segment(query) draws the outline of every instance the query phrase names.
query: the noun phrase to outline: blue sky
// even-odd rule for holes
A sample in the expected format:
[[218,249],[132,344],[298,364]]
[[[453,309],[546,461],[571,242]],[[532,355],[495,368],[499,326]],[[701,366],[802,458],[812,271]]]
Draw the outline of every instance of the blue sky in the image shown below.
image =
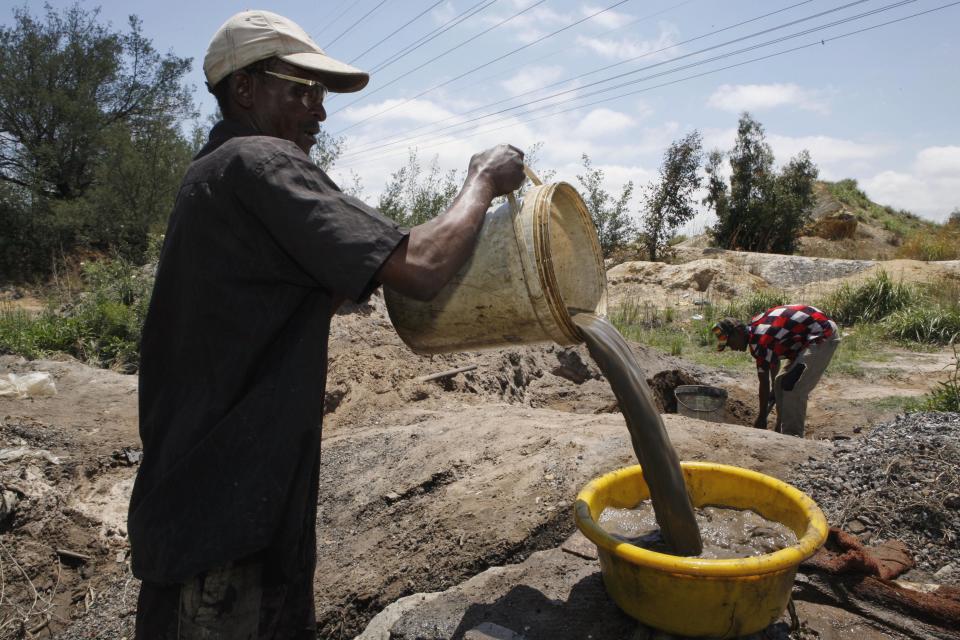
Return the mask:
[[[855,178],[872,199],[940,221],[960,205],[960,75],[957,70],[960,53],[960,4],[854,36],[830,40],[845,33],[950,4],[950,0],[917,0],[889,8],[898,0],[776,0],[629,0],[609,9],[617,0],[499,0],[374,75],[366,92],[332,98],[328,103],[327,131],[345,136],[346,153],[331,173],[341,184],[359,183],[374,204],[389,175],[405,164],[412,146],[425,166],[436,157],[441,168],[463,170],[473,152],[503,141],[525,148],[542,143],[536,163],[575,185],[584,152],[606,173],[608,189],[616,193],[628,179],[641,186],[654,177],[666,145],[693,129],[700,129],[707,148],[731,148],[739,112],[747,110],[763,124],[779,164],[805,147],[827,180]],[[288,0],[252,7],[269,9],[297,21],[334,57],[348,62],[377,44],[353,64],[369,70],[469,8],[487,5],[476,0],[447,0],[381,43],[391,32],[435,4],[436,0]],[[252,6],[236,2],[167,0],[163,2],[101,2],[103,18],[121,27],[129,13],[137,13],[156,48],[195,59],[190,78],[203,114],[213,112],[213,101],[203,88],[202,59],[212,33],[232,14]],[[705,59],[870,11],[879,13],[708,63]],[[528,106],[537,112],[519,109],[437,133],[437,128],[562,91],[568,92]],[[508,18],[512,19],[400,79],[395,79]],[[720,68],[815,42],[802,50],[727,69]],[[533,41],[596,13],[594,17],[538,43]],[[633,70],[634,74],[589,88],[583,85]],[[488,62],[483,68],[419,96],[415,96]],[[636,83],[590,97],[588,93],[639,79]],[[560,82],[619,62],[617,67],[567,82]],[[412,135],[415,139],[376,149],[370,147]],[[528,44],[528,48],[493,63],[494,59]],[[575,110],[569,109],[605,98],[617,98]],[[709,222],[709,216],[700,216],[691,229]],[[554,82],[555,87],[516,98]],[[711,35],[704,35],[746,21],[751,22]],[[70,4],[54,0],[55,9]]]

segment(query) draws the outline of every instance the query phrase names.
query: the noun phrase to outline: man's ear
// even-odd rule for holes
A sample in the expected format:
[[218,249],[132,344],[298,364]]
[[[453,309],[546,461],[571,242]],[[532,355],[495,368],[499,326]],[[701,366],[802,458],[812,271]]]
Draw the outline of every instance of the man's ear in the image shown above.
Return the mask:
[[251,109],[253,104],[254,80],[252,74],[244,70],[240,70],[231,75],[230,82],[230,89],[233,100],[236,105],[244,109]]

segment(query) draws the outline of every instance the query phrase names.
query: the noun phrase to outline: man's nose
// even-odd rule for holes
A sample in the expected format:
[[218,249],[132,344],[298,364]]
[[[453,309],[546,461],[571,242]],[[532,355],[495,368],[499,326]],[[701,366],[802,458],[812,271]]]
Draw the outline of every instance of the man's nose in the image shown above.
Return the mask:
[[326,118],[326,112],[322,102],[318,102],[311,106],[309,110],[310,114],[315,117],[319,121],[323,122]]

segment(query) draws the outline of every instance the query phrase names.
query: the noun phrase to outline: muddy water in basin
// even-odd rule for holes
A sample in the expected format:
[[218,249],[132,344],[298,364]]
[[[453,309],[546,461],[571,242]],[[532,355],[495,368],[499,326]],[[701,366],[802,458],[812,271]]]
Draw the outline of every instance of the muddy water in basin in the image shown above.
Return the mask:
[[[753,511],[711,506],[694,509],[703,544],[703,550],[697,557],[715,559],[749,557],[774,552],[795,544],[798,540],[791,530],[781,523],[768,520]],[[633,509],[605,508],[598,521],[601,527],[616,538],[643,548],[664,553],[672,553],[662,536],[656,521],[653,508],[649,501],[645,501]]]

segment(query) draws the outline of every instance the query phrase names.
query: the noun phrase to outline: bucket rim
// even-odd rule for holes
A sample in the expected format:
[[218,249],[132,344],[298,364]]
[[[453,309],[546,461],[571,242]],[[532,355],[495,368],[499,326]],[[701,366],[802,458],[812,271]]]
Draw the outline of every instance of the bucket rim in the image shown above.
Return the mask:
[[550,244],[551,206],[558,191],[572,203],[579,224],[588,231],[593,266],[599,282],[601,291],[596,308],[590,311],[605,316],[608,291],[608,287],[601,249],[595,228],[583,198],[573,185],[564,181],[534,186],[530,191],[534,191],[533,213],[534,219],[533,247],[537,270],[544,296],[556,324],[571,343],[583,343],[584,338],[580,330],[574,323],[563,298],[553,266]]

